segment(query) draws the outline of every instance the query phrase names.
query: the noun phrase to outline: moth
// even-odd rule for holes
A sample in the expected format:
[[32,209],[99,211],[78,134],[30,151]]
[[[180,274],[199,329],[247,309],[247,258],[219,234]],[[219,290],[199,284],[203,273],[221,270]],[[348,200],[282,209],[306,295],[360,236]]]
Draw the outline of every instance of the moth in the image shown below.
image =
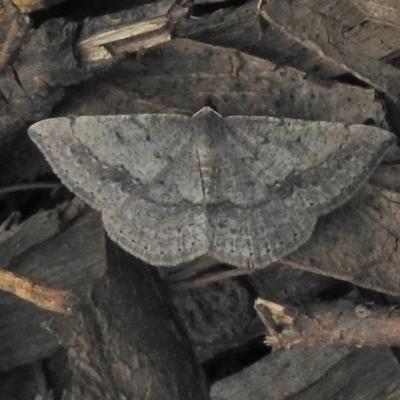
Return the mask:
[[395,139],[393,134],[385,130],[370,126],[258,116],[230,116],[225,118],[206,106],[191,117],[182,115],[148,114],[67,117],[50,119],[36,123],[29,128],[29,135],[45,156],[54,171],[68,188],[101,213],[107,234],[124,249],[151,264],[159,266],[174,266],[205,255],[238,267],[261,268],[291,253],[310,238],[318,217],[328,213],[345,203],[366,181]]

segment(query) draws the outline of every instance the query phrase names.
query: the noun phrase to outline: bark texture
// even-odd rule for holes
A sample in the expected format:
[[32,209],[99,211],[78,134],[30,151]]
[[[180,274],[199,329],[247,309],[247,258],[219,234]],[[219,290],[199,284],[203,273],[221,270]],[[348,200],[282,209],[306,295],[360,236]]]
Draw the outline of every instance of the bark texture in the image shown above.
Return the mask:
[[107,399],[111,400],[132,398],[147,399],[208,399],[208,389],[202,372],[195,358],[188,336],[182,325],[167,291],[154,267],[147,266],[137,260],[132,261],[132,257],[118,248],[112,243],[108,241],[108,268],[103,277],[94,280],[89,294],[78,297],[70,298],[71,315],[55,316],[48,327],[68,349],[69,360],[73,375],[69,396],[71,400],[88,399]]

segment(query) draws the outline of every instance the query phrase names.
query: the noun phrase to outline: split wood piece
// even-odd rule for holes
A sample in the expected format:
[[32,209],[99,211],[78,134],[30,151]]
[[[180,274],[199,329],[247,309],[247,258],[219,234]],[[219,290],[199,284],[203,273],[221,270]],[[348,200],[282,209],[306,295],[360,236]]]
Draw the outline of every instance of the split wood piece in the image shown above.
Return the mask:
[[[384,62],[373,58],[367,53],[362,53],[359,46],[346,38],[344,32],[350,29],[340,20],[332,18],[328,13],[324,15],[324,10],[328,9],[326,4],[318,8],[313,0],[302,2],[301,6],[288,0],[260,0],[259,5],[260,15],[275,29],[281,33],[283,37],[294,45],[299,45],[304,49],[302,53],[309,52],[311,59],[319,60],[324,69],[330,69],[338,71],[342,69],[358,78],[374,88],[387,94],[390,99],[397,102],[400,92],[400,87],[399,83],[400,73],[398,69]],[[296,60],[297,63],[301,63],[303,69],[306,65],[302,60]]]
[[168,27],[169,19],[165,16],[145,21],[114,27],[110,27],[107,31],[99,33],[79,42],[77,46],[81,60],[85,62],[103,61],[113,59],[117,56],[127,53],[133,53],[171,40],[171,36]]
[[[248,1],[238,7],[230,7],[197,19],[182,19],[174,30],[174,37],[189,38],[200,42],[232,48],[250,54],[267,58],[280,66],[287,65],[297,68],[310,74],[330,81],[348,72],[348,65],[343,65],[340,61],[336,61],[315,50],[310,42],[301,39],[314,27],[322,40],[327,38],[325,27],[320,28],[310,24],[310,18],[305,8],[309,8],[316,16],[327,17],[341,25],[338,33],[345,44],[349,42],[354,46],[355,53],[362,53],[366,56],[377,61],[384,57],[391,60],[399,47],[400,39],[396,28],[387,25],[388,19],[393,21],[396,17],[395,10],[389,10],[390,15],[384,22],[381,14],[379,24],[371,21],[372,10],[367,14],[354,5],[365,3],[363,9],[368,4],[369,9],[373,2],[380,8],[391,2],[396,4],[397,0],[370,1],[366,0],[312,0],[297,2],[291,2],[267,0],[273,7],[283,5],[275,14],[269,16],[277,21],[288,21],[288,30],[292,29],[301,34],[287,35],[282,28],[282,23],[277,27],[265,22],[263,16],[258,21],[254,17],[257,13],[257,1]],[[288,14],[292,9],[297,19],[294,21]],[[381,62],[381,67],[387,66],[386,62]]]
[[208,389],[201,370],[196,361],[190,342],[156,269],[136,261],[132,262],[133,258],[110,242],[108,242],[108,270],[104,276],[94,281],[90,296],[75,297],[71,306],[72,316],[55,316],[48,325],[48,329],[55,333],[62,345],[68,348],[69,360],[73,375],[70,393],[70,400],[86,400],[134,398],[150,400],[154,399],[173,400],[183,399],[200,400],[208,399]]
[[79,34],[79,39],[77,43],[77,52],[82,62],[87,63],[94,67],[107,65],[114,62],[119,58],[129,53],[141,52],[145,49],[157,46],[172,39],[172,32],[177,22],[181,19],[186,19],[188,12],[188,8],[170,2],[158,1],[147,4],[136,6],[129,10],[125,10],[108,15],[103,16],[86,20],[82,25],[82,29]]
[[298,400],[321,399],[327,400],[348,399],[379,400],[392,400],[399,399],[400,389],[398,362],[390,348],[367,348],[359,349],[337,348],[327,348],[322,350],[317,348],[297,348],[290,350],[282,350],[271,353],[239,372],[215,382],[211,389],[211,396],[213,400],[263,400],[267,399],[280,400]]
[[258,298],[255,303],[255,309],[268,330],[265,343],[275,349],[283,348],[306,347],[354,346],[359,347],[400,346],[400,310],[392,306],[366,305],[358,305],[346,300],[317,304],[307,304],[300,308],[288,307]]

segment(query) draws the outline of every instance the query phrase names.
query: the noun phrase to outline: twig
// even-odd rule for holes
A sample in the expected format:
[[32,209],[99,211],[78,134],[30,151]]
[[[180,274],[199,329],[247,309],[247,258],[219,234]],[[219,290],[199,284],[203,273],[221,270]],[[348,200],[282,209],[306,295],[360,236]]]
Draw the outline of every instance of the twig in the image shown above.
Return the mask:
[[57,290],[36,284],[26,278],[17,276],[10,272],[5,270],[0,270],[0,289],[14,294],[22,299],[30,302],[41,308],[58,313],[69,313],[70,311],[68,304],[68,300],[70,296],[70,291]]
[[[361,347],[400,346],[400,311],[392,306],[368,305],[363,304],[355,305],[352,301],[345,300],[316,304],[306,304],[306,313],[296,307],[288,307],[257,298],[256,303],[259,315],[260,307],[267,308],[273,322],[278,328],[271,328],[270,320],[265,321],[261,318],[269,331],[264,342],[275,349],[283,348],[304,347],[350,346]],[[265,309],[261,315],[265,315]]]
[[35,183],[29,183],[12,185],[0,188],[0,195],[2,195],[19,191],[33,190],[42,189],[54,189],[58,188],[62,186],[60,183],[46,183],[39,182]]
[[[191,262],[183,264],[178,267],[174,268],[168,268],[164,277],[169,283],[178,282],[189,279],[194,276],[200,272],[203,272],[212,267],[219,264],[219,261],[207,256],[203,256]],[[164,268],[159,268],[163,271],[167,270]]]
[[176,282],[172,282],[168,285],[174,290],[184,290],[192,288],[205,286],[211,283],[216,282],[238,276],[250,274],[258,270],[254,269],[240,268],[237,268],[226,271],[222,271],[214,273],[198,278]]

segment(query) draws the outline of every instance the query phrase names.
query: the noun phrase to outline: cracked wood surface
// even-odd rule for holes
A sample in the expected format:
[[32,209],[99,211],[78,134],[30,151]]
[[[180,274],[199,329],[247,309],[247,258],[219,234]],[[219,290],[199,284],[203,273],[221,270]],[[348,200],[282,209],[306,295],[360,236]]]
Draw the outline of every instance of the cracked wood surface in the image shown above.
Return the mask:
[[80,293],[74,291],[64,307],[69,309],[69,315],[56,315],[46,327],[55,334],[62,345],[68,349],[69,364],[73,374],[71,386],[64,398],[69,400],[126,399],[133,398],[153,400],[163,399],[168,400],[205,400],[209,398],[208,389],[203,372],[196,360],[187,334],[176,312],[167,288],[163,284],[155,267],[150,266],[136,260],[109,240],[107,246],[107,267],[102,275],[92,280],[90,287]]

